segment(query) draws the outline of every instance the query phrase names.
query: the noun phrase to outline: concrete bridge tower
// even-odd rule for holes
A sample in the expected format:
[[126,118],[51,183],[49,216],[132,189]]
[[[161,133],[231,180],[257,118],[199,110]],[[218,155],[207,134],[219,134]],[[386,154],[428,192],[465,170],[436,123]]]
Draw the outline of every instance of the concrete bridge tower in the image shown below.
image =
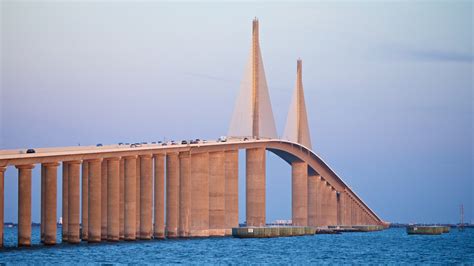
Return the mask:
[[303,145],[310,149],[312,149],[311,141],[308,122],[302,80],[302,60],[298,58],[297,63],[297,74],[296,85],[290,106],[286,124],[283,136],[283,138]]
[[244,72],[244,77],[241,83],[239,95],[235,107],[228,133],[229,137],[277,138],[276,129],[268,90],[259,41],[259,22],[254,18],[252,26],[252,42],[250,54],[248,62]]

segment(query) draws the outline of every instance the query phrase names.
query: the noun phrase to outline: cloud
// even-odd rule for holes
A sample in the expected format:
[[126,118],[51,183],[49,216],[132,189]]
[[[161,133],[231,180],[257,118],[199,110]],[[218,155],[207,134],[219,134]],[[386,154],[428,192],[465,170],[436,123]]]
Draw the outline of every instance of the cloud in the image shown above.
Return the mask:
[[400,45],[395,45],[385,45],[378,47],[375,52],[377,54],[384,59],[395,60],[425,61],[426,62],[444,62],[463,63],[467,63],[469,64],[474,62],[474,55],[469,53],[465,53],[454,51],[434,49],[429,48],[421,49]]

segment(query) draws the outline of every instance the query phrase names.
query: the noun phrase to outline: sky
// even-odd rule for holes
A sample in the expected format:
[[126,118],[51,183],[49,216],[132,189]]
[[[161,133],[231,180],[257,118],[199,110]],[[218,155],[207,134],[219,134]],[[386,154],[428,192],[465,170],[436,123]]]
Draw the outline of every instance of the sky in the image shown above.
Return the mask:
[[[144,1],[30,1],[5,1],[1,0],[1,24],[0,149],[86,145],[192,138],[213,139],[227,133],[250,47],[252,18],[258,17],[260,24],[260,43],[278,134],[282,134],[296,78],[296,58],[303,59],[303,82],[313,148],[384,221],[419,223],[455,223],[459,221],[459,204],[464,204],[466,221],[474,221],[473,140],[473,3],[469,1],[413,1],[259,2],[218,3],[214,2],[177,3]],[[277,156],[267,153],[267,221],[291,218],[291,167]],[[17,221],[17,169],[8,167],[5,178],[5,221]],[[245,221],[245,155],[241,150],[239,170],[239,221]],[[39,220],[39,164],[33,172],[33,222]],[[62,203],[58,197],[58,213]]]

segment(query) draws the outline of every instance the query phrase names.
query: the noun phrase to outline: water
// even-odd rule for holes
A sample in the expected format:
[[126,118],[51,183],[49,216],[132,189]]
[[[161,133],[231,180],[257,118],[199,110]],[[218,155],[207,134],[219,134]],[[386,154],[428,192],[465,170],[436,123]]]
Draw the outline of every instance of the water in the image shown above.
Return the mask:
[[[96,244],[81,244],[77,245],[61,244],[54,247],[44,247],[39,245],[29,248],[7,248],[0,252],[0,263],[163,263],[272,263],[296,264],[310,263],[404,263],[474,263],[474,229],[466,229],[463,233],[453,228],[450,233],[436,236],[407,235],[404,229],[389,229],[384,231],[365,233],[347,233],[339,235],[322,235],[266,239],[254,239],[216,238],[127,242]],[[12,246],[16,244],[16,229],[5,228],[5,245]],[[39,227],[33,227],[33,241],[37,243],[39,239]]]

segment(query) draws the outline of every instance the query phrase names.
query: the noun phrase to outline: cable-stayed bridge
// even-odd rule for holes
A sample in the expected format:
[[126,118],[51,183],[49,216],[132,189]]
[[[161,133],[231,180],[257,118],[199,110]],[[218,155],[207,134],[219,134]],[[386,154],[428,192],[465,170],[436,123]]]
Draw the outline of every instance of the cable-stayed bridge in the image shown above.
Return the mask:
[[302,82],[302,60],[297,61],[296,84],[282,140],[278,139],[271,105],[259,43],[259,23],[254,19],[251,51],[229,129],[228,138],[217,141],[199,141],[175,143],[162,143],[51,148],[41,148],[33,150],[0,150],[0,246],[3,246],[4,203],[11,203],[4,200],[4,174],[7,167],[18,168],[18,246],[31,246],[31,222],[32,168],[41,166],[41,188],[41,242],[47,245],[57,244],[57,205],[58,167],[61,167],[62,189],[62,241],[70,243],[112,241],[161,238],[222,236],[231,234],[231,228],[239,226],[238,207],[238,150],[246,150],[246,222],[248,226],[264,226],[266,222],[266,204],[265,200],[266,180],[266,150],[271,151],[290,164],[292,168],[292,225],[323,227],[337,225],[387,225],[362,200],[312,149]]

